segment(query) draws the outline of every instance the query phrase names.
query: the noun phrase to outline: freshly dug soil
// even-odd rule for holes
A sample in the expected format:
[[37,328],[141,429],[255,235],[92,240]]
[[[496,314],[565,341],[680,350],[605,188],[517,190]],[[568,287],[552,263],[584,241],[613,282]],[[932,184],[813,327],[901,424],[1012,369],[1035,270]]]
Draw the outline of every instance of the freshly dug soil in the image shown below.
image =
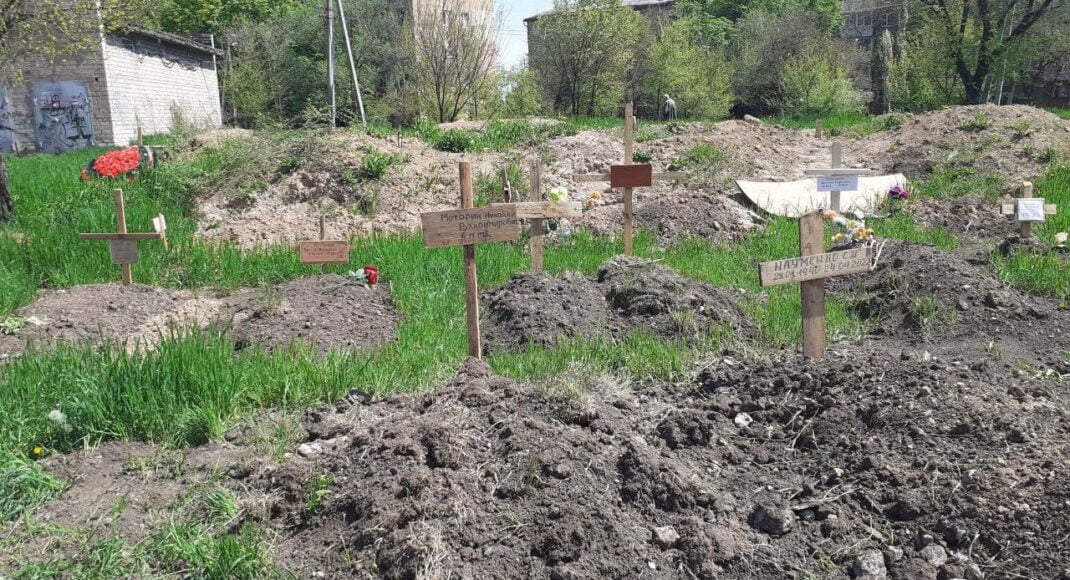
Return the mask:
[[119,285],[86,285],[63,290],[45,291],[35,302],[12,313],[12,317],[30,319],[15,336],[0,335],[0,356],[20,353],[30,344],[44,347],[58,343],[79,343],[98,344],[104,342],[122,344],[131,349],[151,348],[171,330],[185,330],[191,327],[204,327],[226,307],[222,300],[189,292],[134,285],[127,287]]
[[940,229],[959,236],[969,235],[976,237],[994,239],[1004,239],[1018,233],[1018,223],[1010,217],[1001,215],[1002,201],[971,195],[960,198],[944,199],[919,199],[911,204],[910,211],[916,223],[922,227]]
[[872,272],[831,280],[830,287],[848,298],[859,297],[854,305],[863,318],[874,321],[874,333],[879,337],[901,338],[914,343],[926,341],[956,349],[983,348],[991,342],[994,347],[1012,350],[1004,354],[1053,353],[1070,345],[1070,312],[1059,309],[1058,303],[1050,299],[1030,295],[1000,283],[987,266],[974,265],[955,255],[931,246],[904,241],[890,241],[876,270]]
[[552,346],[563,340],[601,337],[619,340],[641,329],[659,336],[695,341],[717,328],[728,326],[744,334],[749,333],[751,326],[737,309],[732,293],[683,277],[664,265],[634,258],[618,257],[604,263],[595,279],[572,273],[556,278],[543,274],[518,274],[506,285],[484,295],[484,342],[486,351],[521,348],[529,345]]
[[380,286],[370,289],[338,275],[325,275],[295,280],[265,291],[247,291],[235,300],[234,334],[240,349],[255,345],[263,346],[269,349],[284,348],[299,340],[324,353],[334,350],[370,350],[396,339],[396,328],[400,319],[386,288]]
[[715,362],[689,384],[632,391],[612,381],[577,378],[580,395],[557,395],[494,376],[483,363],[470,359],[446,388],[419,396],[397,396],[375,404],[310,413],[308,444],[325,451],[313,458],[332,486],[320,513],[308,515],[303,494],[311,470],[303,461],[245,466],[230,473],[239,485],[275,499],[264,517],[279,529],[278,563],[301,576],[409,578],[423,577],[580,578],[845,578],[873,550],[895,579],[1008,577],[1057,578],[1066,564],[1060,543],[1070,532],[1066,512],[1070,489],[1062,475],[1070,465],[1070,414],[1066,392],[1047,380],[1013,378],[1013,364],[979,360],[967,365],[936,359],[927,362],[881,353],[813,364],[790,358],[769,363]]

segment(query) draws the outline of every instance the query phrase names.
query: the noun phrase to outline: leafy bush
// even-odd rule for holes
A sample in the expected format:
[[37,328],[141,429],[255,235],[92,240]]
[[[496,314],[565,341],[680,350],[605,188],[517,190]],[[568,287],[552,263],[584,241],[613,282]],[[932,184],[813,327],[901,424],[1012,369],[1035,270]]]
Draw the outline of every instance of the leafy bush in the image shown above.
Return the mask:
[[399,162],[398,156],[381,152],[373,148],[364,155],[361,162],[361,175],[366,179],[377,180],[383,177],[390,166]]
[[789,59],[785,63],[780,78],[780,95],[776,102],[777,106],[783,114],[794,116],[819,115],[861,111],[866,101],[865,95],[854,88],[853,82],[846,67],[839,63],[836,56],[810,49],[803,55]]
[[646,164],[651,162],[653,158],[653,154],[648,151],[633,151],[633,162],[637,163]]
[[440,151],[460,153],[470,151],[476,149],[476,139],[470,132],[457,129],[450,129],[441,133],[434,141],[434,147]]

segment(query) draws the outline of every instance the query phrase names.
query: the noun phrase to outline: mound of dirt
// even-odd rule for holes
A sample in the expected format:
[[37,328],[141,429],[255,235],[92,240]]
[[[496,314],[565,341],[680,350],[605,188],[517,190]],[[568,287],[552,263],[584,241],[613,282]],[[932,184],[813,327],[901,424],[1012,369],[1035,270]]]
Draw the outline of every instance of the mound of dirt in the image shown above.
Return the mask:
[[150,348],[171,331],[205,327],[226,308],[225,300],[188,292],[134,285],[127,287],[116,285],[85,285],[63,290],[45,291],[35,302],[12,313],[11,318],[25,321],[13,336],[0,334],[0,355],[21,353],[29,344],[45,347],[59,343],[80,343],[99,344],[103,342],[123,344],[129,349]]
[[692,341],[699,339],[713,330],[727,326],[743,334],[749,333],[751,326],[735,305],[735,298],[730,292],[686,278],[665,266],[635,258],[617,257],[603,264],[595,280],[573,272],[557,279],[545,274],[517,274],[508,284],[484,295],[484,342],[486,351],[520,348],[530,345],[550,346],[575,338],[611,338],[619,340],[639,330],[649,331],[655,335]]
[[1001,214],[1002,202],[974,195],[969,195],[961,198],[941,199],[921,199],[911,205],[911,213],[916,223],[922,227],[940,229],[959,236],[966,235],[994,239],[1004,239],[1013,235],[1018,231],[1018,224],[1011,218]]
[[232,304],[235,310],[233,330],[239,349],[256,345],[272,349],[285,347],[302,340],[323,353],[333,350],[370,350],[396,339],[396,328],[400,319],[386,288],[379,286],[370,289],[339,275],[325,275],[295,280],[267,290],[243,292]]
[[854,298],[854,306],[862,316],[875,322],[875,332],[878,337],[904,338],[913,341],[927,340],[954,344],[965,340],[980,345],[993,341],[999,345],[1010,339],[1037,353],[1049,352],[1059,345],[1070,344],[1070,313],[1060,310],[1057,303],[1045,298],[1032,296],[1000,283],[986,267],[972,264],[955,255],[931,246],[904,241],[890,241],[879,264],[874,272],[831,280],[830,286],[850,299]]
[[882,353],[857,360],[815,364],[789,359],[767,364],[719,364],[703,372],[694,384],[631,392],[612,382],[579,379],[581,396],[554,395],[495,376],[481,361],[467,361],[447,388],[419,396],[397,396],[373,405],[311,414],[307,448],[333,486],[320,512],[309,515],[303,499],[310,470],[305,464],[247,466],[234,474],[243,485],[275,498],[267,516],[280,530],[278,563],[302,576],[412,578],[418,577],[709,578],[855,577],[866,566],[889,572],[891,578],[1057,577],[1065,563],[1057,543],[1070,532],[1065,514],[1070,488],[1059,474],[1070,466],[1070,455],[1057,443],[1070,435],[1066,396],[1039,379],[1008,380],[1011,365],[977,363],[969,367],[904,361]]
[[900,126],[867,137],[847,147],[858,148],[862,157],[870,162],[872,167],[889,172],[902,172],[912,179],[924,178],[937,168],[948,167],[966,169],[980,175],[995,173],[1003,178],[1007,194],[1020,185],[1022,181],[1035,179],[1045,173],[1050,160],[1049,155],[1066,157],[1070,152],[1070,123],[1044,110],[1028,106],[981,105],[957,107],[911,116]]

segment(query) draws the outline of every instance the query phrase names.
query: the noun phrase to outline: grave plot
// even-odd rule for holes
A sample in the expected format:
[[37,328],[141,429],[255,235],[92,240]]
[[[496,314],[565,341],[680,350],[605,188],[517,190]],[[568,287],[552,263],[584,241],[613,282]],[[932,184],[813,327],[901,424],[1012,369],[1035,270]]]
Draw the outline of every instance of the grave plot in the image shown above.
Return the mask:
[[743,337],[752,333],[752,327],[737,307],[734,293],[685,278],[666,266],[637,258],[619,257],[604,263],[595,279],[572,273],[557,277],[520,273],[502,287],[486,293],[481,300],[485,306],[485,350],[492,351],[522,348],[528,345],[552,346],[574,338],[602,338],[618,340],[640,330],[657,336],[695,341],[720,328],[727,326]]
[[173,331],[206,328],[228,309],[227,300],[207,294],[156,288],[135,284],[128,286],[106,285],[79,286],[69,289],[44,291],[35,302],[14,312],[5,319],[12,322],[9,333],[0,333],[0,356],[19,354],[30,344],[43,348],[62,343],[125,345],[128,349],[151,348]]
[[269,349],[284,348],[296,342],[306,344],[323,353],[331,351],[372,350],[396,339],[396,328],[399,322],[399,315],[385,287],[377,285],[369,288],[360,280],[346,276],[329,274],[305,278],[264,289],[242,291],[231,300],[233,333],[239,350],[257,346]]
[[830,281],[830,286],[836,294],[852,303],[854,309],[873,324],[873,333],[878,340],[903,341],[907,344],[924,345],[928,350],[988,351],[1031,359],[1055,356],[1070,345],[1070,316],[1055,300],[1030,295],[1000,283],[987,265],[977,265],[933,246],[893,240],[885,247],[884,256],[872,272]]

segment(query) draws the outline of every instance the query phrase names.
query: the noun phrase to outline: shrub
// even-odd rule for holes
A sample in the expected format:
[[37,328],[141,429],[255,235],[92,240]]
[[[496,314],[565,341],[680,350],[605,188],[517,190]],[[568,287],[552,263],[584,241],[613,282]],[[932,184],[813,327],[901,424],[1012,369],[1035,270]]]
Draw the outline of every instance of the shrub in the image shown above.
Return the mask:
[[434,147],[440,151],[460,153],[470,151],[476,149],[476,139],[470,132],[457,129],[449,129],[438,136],[434,142]]
[[863,93],[855,89],[848,70],[836,60],[836,56],[810,50],[804,54],[786,61],[780,77],[780,96],[776,102],[781,113],[792,116],[824,115],[848,112],[859,112],[867,99]]

